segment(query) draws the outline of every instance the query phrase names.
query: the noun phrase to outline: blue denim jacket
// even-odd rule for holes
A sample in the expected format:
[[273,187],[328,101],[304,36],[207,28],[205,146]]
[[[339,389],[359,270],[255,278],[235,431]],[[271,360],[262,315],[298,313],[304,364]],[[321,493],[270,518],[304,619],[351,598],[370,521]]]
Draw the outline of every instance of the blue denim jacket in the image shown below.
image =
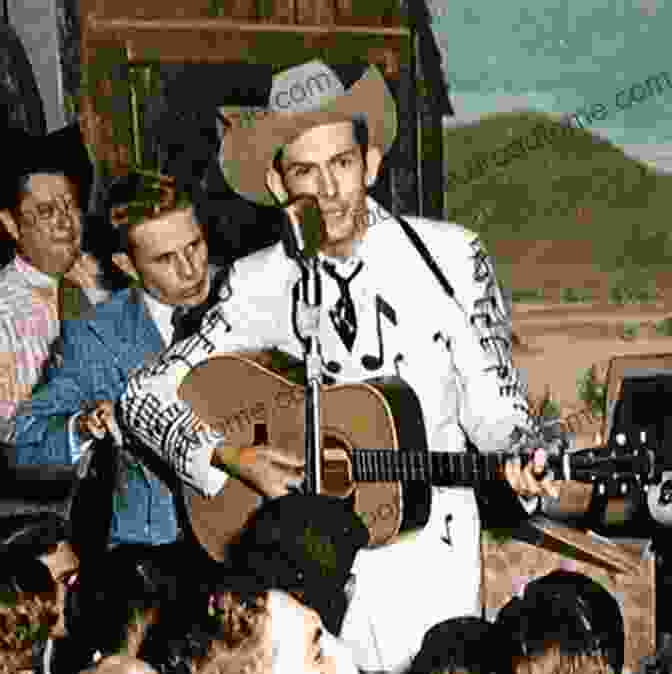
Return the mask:
[[[96,400],[117,400],[127,385],[129,373],[150,360],[166,346],[141,297],[132,289],[125,289],[115,294],[111,300],[99,305],[91,316],[74,320],[64,320],[62,326],[62,363],[49,368],[44,385],[33,392],[32,399],[20,405],[15,420],[16,461],[19,465],[66,464],[77,462],[84,448],[75,429],[76,418]],[[124,498],[115,499],[109,544],[130,543],[160,544],[174,542],[178,534],[174,499],[165,483],[152,471],[145,467],[130,471],[127,492],[119,494]]]
[[142,470],[139,466],[130,469],[127,490],[115,494],[113,500],[113,510],[109,544],[110,548],[123,543],[139,543],[155,545],[175,542],[178,536],[178,528],[173,495],[161,481],[147,469]]

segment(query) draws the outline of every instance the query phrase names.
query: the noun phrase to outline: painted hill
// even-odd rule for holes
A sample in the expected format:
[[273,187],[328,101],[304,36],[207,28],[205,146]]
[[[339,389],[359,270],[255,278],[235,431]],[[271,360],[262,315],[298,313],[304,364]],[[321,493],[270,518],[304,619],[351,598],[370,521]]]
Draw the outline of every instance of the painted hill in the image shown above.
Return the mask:
[[657,173],[642,163],[627,156],[618,148],[584,129],[568,128],[549,116],[541,113],[495,113],[473,125],[445,130],[447,184],[445,193],[447,217],[482,234],[497,262],[500,277],[515,290],[523,288],[545,288],[555,295],[562,287],[589,288],[602,293],[612,283],[636,279],[636,284],[672,289],[672,277],[666,269],[672,269],[672,238],[669,221],[672,176]]

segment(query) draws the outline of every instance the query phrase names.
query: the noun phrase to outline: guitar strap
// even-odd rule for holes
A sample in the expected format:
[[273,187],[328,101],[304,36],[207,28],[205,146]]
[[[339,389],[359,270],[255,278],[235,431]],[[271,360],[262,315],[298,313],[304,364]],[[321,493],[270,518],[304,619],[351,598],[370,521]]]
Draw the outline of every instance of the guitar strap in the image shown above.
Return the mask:
[[397,216],[397,220],[408,237],[420,255],[433,273],[444,290],[451,298],[455,299],[455,291],[439,267],[421,238],[412,226],[402,216]]

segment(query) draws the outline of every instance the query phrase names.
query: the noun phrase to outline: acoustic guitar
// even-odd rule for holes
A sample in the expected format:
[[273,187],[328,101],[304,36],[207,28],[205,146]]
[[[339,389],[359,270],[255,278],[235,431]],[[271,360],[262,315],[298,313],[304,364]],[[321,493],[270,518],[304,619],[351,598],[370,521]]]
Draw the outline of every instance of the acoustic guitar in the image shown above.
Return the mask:
[[[501,479],[504,463],[512,455],[429,451],[420,402],[411,387],[398,377],[371,378],[364,383],[324,385],[321,392],[322,460],[322,493],[352,499],[353,507],[370,530],[370,547],[385,545],[405,531],[425,526],[430,516],[431,486],[474,486],[482,481]],[[227,435],[227,444],[243,447],[271,445],[303,459],[304,451],[304,386],[269,368],[269,354],[219,354],[193,369],[181,384],[179,394],[201,420]],[[235,537],[261,502],[259,494],[231,476],[218,494],[211,498],[203,497],[185,483],[183,493],[187,518],[198,541],[214,559],[224,560],[228,543]],[[550,468],[560,470],[564,479],[592,482],[597,481],[616,495],[652,479],[653,453],[643,447],[632,452],[622,449],[617,453],[608,448],[588,449],[549,459]]]

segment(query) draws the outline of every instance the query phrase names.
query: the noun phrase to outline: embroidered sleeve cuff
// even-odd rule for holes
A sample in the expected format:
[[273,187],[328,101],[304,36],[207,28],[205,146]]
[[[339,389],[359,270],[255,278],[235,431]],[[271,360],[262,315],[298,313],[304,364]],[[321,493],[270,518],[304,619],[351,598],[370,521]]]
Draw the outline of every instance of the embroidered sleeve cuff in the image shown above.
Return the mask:
[[206,496],[211,497],[216,496],[224,486],[228,478],[227,474],[223,471],[211,465],[207,472],[205,488],[204,491]]
[[189,472],[190,474],[189,479],[193,487],[207,497],[212,497],[217,495],[223,487],[228,477],[224,471],[210,464],[211,460],[214,448],[209,451],[194,453]]

